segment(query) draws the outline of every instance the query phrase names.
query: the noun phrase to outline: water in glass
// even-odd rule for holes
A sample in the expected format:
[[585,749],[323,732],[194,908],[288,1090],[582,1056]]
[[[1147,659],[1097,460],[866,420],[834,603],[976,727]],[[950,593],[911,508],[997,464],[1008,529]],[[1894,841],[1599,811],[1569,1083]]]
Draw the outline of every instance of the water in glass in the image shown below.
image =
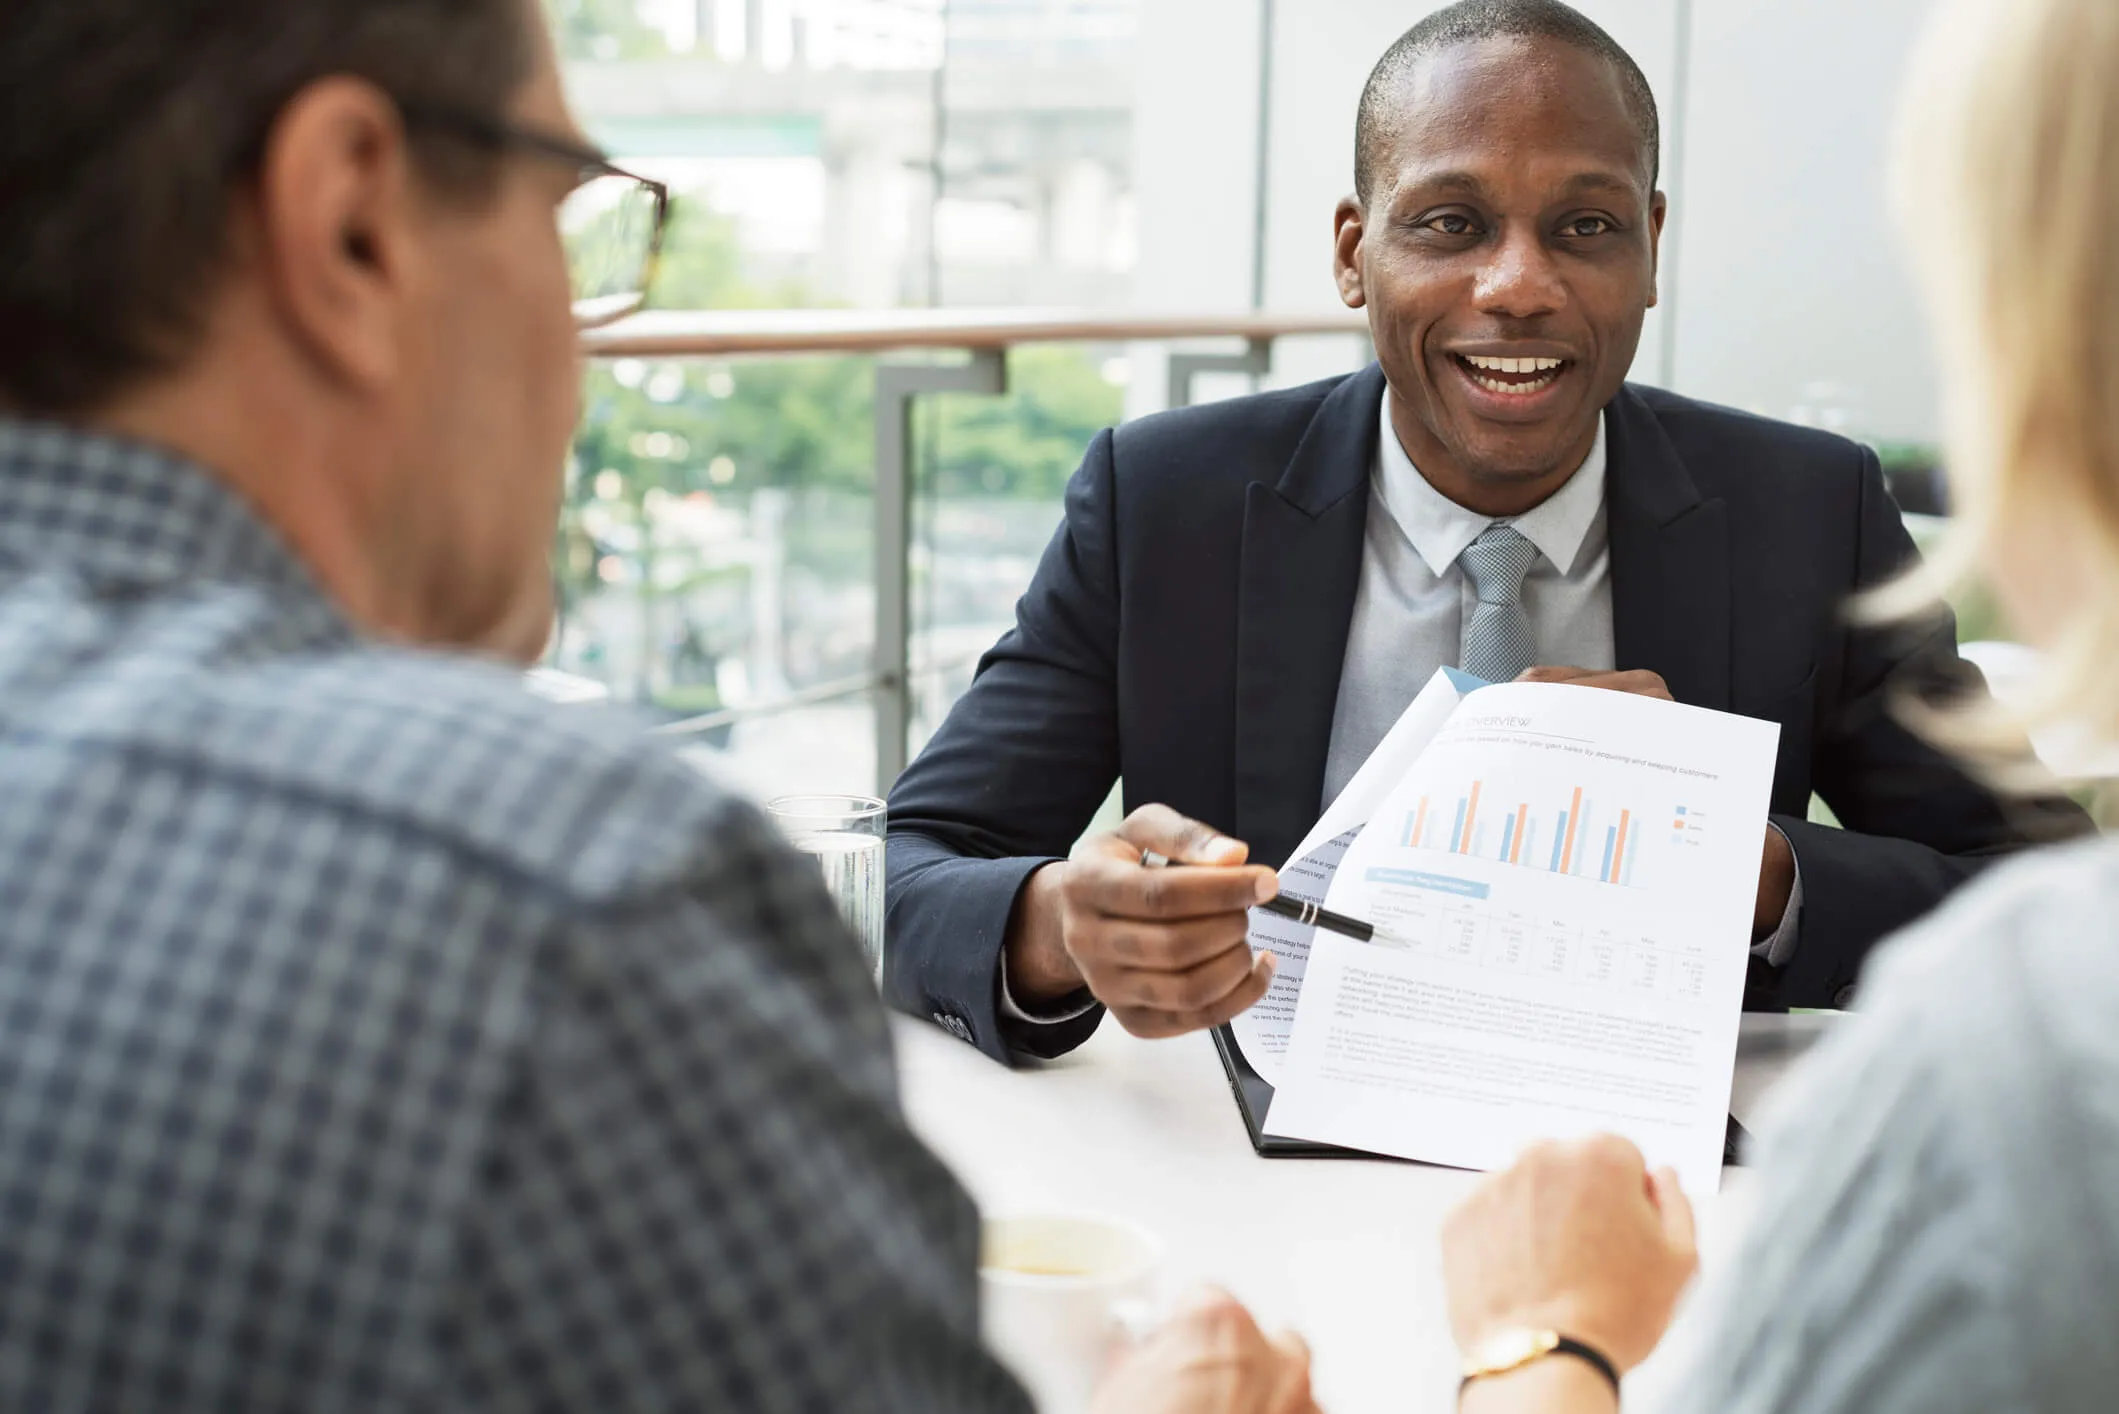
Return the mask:
[[768,804],[768,811],[792,845],[817,861],[827,889],[860,944],[871,975],[881,981],[884,937],[884,902],[885,802],[872,796],[810,796],[783,797]]
[[827,888],[856,937],[860,938],[871,972],[880,975],[884,898],[884,840],[872,834],[843,831],[823,831],[790,836],[795,847],[817,859]]

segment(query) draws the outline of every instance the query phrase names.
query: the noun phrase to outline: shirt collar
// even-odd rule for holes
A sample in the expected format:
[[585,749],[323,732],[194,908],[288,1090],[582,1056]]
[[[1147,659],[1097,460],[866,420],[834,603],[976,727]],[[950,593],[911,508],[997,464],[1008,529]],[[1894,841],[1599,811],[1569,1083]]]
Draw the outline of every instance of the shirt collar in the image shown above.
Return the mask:
[[92,582],[107,587],[147,588],[187,581],[245,582],[263,588],[305,634],[345,637],[353,630],[293,550],[233,489],[211,474],[172,453],[141,443],[52,424],[0,418],[0,560],[26,566],[63,564]]
[[[1495,519],[1464,508],[1440,493],[1417,469],[1401,445],[1390,418],[1388,385],[1381,399],[1376,484],[1381,501],[1434,576],[1440,578],[1478,536],[1495,523]],[[1563,576],[1570,574],[1594,525],[1603,512],[1607,461],[1607,418],[1601,413],[1592,447],[1576,473],[1546,501],[1507,522],[1528,539]]]

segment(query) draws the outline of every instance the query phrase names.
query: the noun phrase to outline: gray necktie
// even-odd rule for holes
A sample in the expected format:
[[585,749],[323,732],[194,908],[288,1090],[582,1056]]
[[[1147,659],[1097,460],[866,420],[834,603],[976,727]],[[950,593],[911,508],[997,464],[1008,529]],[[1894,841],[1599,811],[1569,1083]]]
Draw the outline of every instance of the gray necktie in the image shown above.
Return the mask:
[[1479,599],[1463,628],[1460,669],[1489,682],[1509,682],[1535,663],[1535,646],[1521,596],[1523,579],[1540,556],[1536,546],[1508,524],[1495,523],[1462,552],[1460,561]]

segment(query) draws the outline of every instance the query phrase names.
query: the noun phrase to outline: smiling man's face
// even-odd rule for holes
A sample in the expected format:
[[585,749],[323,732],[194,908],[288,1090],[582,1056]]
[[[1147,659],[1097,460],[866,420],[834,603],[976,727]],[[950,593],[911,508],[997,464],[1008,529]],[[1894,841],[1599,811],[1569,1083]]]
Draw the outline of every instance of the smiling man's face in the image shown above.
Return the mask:
[[1655,303],[1656,251],[1664,213],[1640,130],[1614,66],[1596,55],[1557,41],[1507,38],[1460,44],[1425,57],[1404,80],[1372,164],[1367,202],[1345,201],[1339,211],[1338,278],[1348,304],[1367,307],[1378,356],[1393,391],[1392,420],[1409,455],[1436,487],[1462,504],[1496,516],[1519,514],[1563,485],[1590,451],[1602,407],[1617,393],[1634,358],[1646,310]]

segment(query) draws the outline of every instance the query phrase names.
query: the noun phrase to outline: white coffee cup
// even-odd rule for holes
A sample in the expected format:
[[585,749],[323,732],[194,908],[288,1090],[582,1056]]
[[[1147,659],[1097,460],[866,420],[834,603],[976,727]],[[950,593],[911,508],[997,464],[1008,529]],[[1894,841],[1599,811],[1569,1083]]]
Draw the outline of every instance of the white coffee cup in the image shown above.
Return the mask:
[[1158,1303],[1162,1249],[1158,1239],[1133,1224],[1104,1217],[1054,1213],[1034,1213],[988,1218],[983,1225],[981,1275],[984,1336],[989,1347],[1029,1390],[1042,1414],[1078,1414],[1088,1408],[1097,1381],[1120,1343],[1144,1334]]

